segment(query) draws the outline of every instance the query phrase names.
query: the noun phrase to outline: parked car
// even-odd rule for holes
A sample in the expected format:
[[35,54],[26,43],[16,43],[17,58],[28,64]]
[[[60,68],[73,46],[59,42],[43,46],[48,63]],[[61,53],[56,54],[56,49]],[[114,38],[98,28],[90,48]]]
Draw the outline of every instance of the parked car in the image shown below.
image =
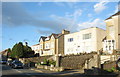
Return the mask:
[[119,70],[120,70],[120,57],[116,62],[116,69]]
[[23,68],[23,63],[22,63],[19,61],[14,60],[11,64],[11,67],[14,68]]
[[1,60],[3,61],[0,61],[1,64],[6,64],[8,62],[5,60]]
[[11,60],[9,61],[7,61],[7,65],[11,66],[13,61]]

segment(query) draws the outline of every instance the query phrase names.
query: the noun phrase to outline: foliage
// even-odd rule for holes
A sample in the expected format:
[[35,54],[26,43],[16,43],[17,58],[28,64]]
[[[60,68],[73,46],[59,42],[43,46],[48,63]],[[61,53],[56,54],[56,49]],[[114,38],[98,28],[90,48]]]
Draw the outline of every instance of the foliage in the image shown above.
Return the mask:
[[34,55],[34,51],[32,51],[31,47],[27,46],[24,46],[24,51],[23,49],[24,52],[23,57],[33,57]]
[[8,48],[8,53],[12,51],[10,50],[12,49]]
[[10,54],[12,50],[9,48],[8,49],[7,57],[10,57]]
[[23,46],[22,42],[18,42],[20,43],[14,45],[12,49],[11,57],[15,58],[19,58],[23,56]]
[[43,64],[40,65],[49,65],[47,66],[54,65],[55,66],[56,65],[56,61],[52,60],[50,60],[44,59]]
[[34,56],[34,51],[32,51],[31,47],[27,46],[28,45],[25,46],[21,43],[23,42],[18,42],[20,43],[16,43],[13,47],[11,52],[10,53],[10,57],[13,58],[21,58],[22,56],[22,58],[26,57],[30,57]]
[[52,60],[49,60],[49,65],[54,65],[55,66],[56,65],[56,61]]
[[46,59],[44,59],[43,64],[44,65],[48,65],[49,61]]
[[111,67],[113,68],[106,70],[109,72],[114,72],[116,70],[115,67]]

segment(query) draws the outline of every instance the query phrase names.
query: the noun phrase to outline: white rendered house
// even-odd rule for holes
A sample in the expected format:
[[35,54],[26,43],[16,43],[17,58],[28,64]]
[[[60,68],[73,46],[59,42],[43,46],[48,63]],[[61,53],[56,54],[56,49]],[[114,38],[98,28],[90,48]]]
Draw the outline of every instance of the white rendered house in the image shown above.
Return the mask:
[[40,51],[40,45],[38,44],[33,45],[31,47],[33,51],[34,49],[35,54],[38,53],[39,55]]
[[65,35],[64,38],[65,38],[64,41],[64,49],[65,47],[64,51],[65,55],[70,54],[74,54],[83,53],[87,52],[86,53],[94,52],[95,50],[95,52],[99,51],[102,47],[102,43],[103,37],[104,39],[106,35],[106,31],[102,29],[96,27],[93,27],[89,28],[81,30],[78,32],[73,33]]

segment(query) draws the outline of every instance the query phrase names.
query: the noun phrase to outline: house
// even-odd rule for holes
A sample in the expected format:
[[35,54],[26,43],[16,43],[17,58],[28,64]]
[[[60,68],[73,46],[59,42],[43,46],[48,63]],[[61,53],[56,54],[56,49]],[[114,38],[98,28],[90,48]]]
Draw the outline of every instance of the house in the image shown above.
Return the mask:
[[120,11],[117,12],[117,13],[111,16],[105,20],[106,25],[106,29],[107,35],[105,39],[103,41],[103,52],[108,54],[112,54],[114,50],[119,51],[120,51],[120,19],[119,21],[120,17]]
[[34,54],[39,54],[40,46],[39,44],[36,44],[31,46],[32,50],[36,53]]
[[65,43],[64,47],[65,55],[73,54],[86,53],[94,52],[95,51],[96,52],[102,49],[102,40],[106,35],[106,31],[97,27],[92,27],[90,28],[89,28],[81,30],[78,32],[73,33],[65,35],[64,38],[64,43]]
[[3,60],[7,60],[8,49],[6,49],[0,52],[0,56],[1,58],[0,59]]
[[64,54],[64,36],[65,34],[69,34],[70,32],[66,30],[62,30],[62,33],[58,34],[53,33],[49,36],[48,37],[42,36],[41,36],[39,40],[40,44],[40,56],[45,56],[49,55],[62,54],[60,55]]

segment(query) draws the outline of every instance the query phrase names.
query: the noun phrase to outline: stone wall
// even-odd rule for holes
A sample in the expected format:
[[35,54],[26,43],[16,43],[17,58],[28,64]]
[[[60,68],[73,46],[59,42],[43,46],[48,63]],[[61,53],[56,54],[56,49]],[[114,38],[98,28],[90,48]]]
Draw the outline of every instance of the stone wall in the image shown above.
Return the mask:
[[116,67],[116,62],[114,61],[112,62],[110,62],[102,64],[102,69],[108,70],[109,69],[114,68],[112,67]]
[[[88,67],[85,67],[85,65],[92,68],[92,66],[96,66],[97,68],[98,63],[97,65],[97,61],[98,61],[96,57],[94,57],[98,54],[83,54],[79,55],[75,55],[61,56],[60,59],[60,67],[64,67],[66,69],[83,69]],[[86,60],[88,62],[86,65]]]
[[53,56],[40,56],[42,57],[38,57],[26,58],[21,58],[19,59],[22,63],[26,64],[25,63],[33,62],[38,63],[42,62],[46,59],[48,59]]
[[[55,59],[59,61],[56,61],[56,64],[57,65],[57,63],[59,63],[58,66],[56,66],[57,67],[60,66],[58,67],[63,67],[65,69],[91,69],[93,67],[99,67],[98,62],[99,61],[101,60],[98,60],[98,55],[95,53],[91,53],[87,54],[83,53],[85,54],[73,55],[59,56],[58,57],[58,59]],[[24,64],[32,62],[37,63],[43,62],[45,59],[57,58],[56,56],[43,56],[39,57],[27,58],[20,58],[19,60],[23,62]]]

